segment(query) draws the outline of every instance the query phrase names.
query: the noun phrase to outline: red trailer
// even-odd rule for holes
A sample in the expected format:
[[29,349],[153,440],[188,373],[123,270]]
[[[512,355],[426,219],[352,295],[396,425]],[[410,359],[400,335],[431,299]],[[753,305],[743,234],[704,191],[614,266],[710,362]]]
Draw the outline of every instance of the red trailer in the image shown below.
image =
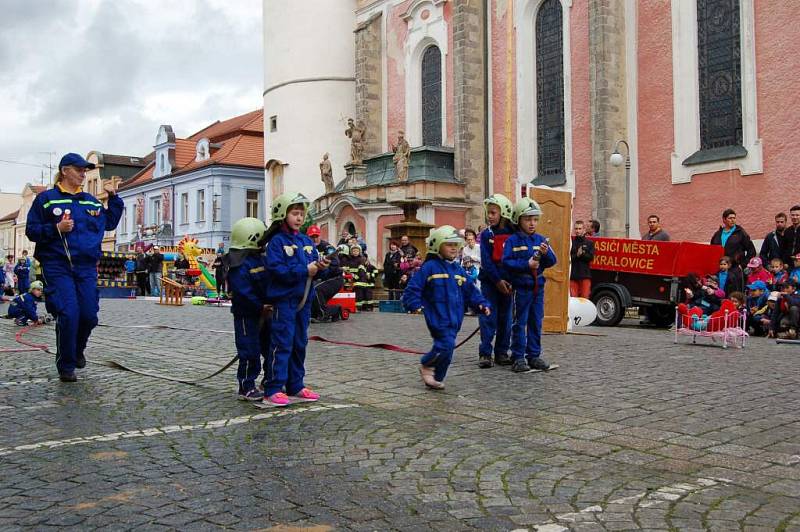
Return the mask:
[[719,258],[724,255],[722,246],[684,242],[646,241],[614,238],[593,238],[595,246],[595,257],[591,264],[592,274],[592,292],[591,299],[597,307],[597,325],[616,326],[623,318],[627,307],[637,306],[642,309],[651,322],[660,326],[668,326],[674,321],[675,305],[679,302],[681,285],[690,271],[699,275],[707,275],[718,271]]

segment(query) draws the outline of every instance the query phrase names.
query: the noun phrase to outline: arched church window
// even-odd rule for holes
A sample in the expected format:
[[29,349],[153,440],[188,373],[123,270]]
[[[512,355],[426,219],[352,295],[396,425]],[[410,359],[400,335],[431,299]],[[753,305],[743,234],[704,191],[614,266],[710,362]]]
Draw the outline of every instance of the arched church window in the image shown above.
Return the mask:
[[562,8],[560,0],[545,0],[540,6],[536,16],[535,30],[536,62],[537,155],[537,175],[533,183],[554,186],[566,184],[565,160],[564,89],[563,62],[563,41]]
[[431,45],[424,52],[421,64],[421,105],[422,140],[424,146],[440,146],[442,142],[442,83],[441,52],[437,46]]
[[[699,86],[699,103],[701,150],[708,150],[733,146],[741,147],[743,142],[742,133],[741,61],[740,38],[740,13],[739,0],[697,0]],[[741,156],[746,156],[746,151],[742,148]]]

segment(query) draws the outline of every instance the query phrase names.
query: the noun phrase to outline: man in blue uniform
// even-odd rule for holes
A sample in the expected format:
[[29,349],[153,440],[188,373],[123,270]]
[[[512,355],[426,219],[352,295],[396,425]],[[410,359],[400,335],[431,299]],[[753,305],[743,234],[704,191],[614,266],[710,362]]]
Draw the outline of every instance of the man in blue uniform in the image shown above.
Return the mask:
[[34,256],[41,264],[46,286],[46,308],[56,319],[57,354],[56,365],[62,382],[76,382],[75,369],[86,367],[84,351],[92,330],[97,324],[97,314],[99,310],[99,293],[97,287],[97,263],[102,254],[101,245],[105,231],[115,230],[122,214],[124,203],[116,194],[116,187],[113,180],[106,181],[102,187],[108,194],[108,208],[104,207],[96,198],[81,189],[86,170],[96,166],[75,153],[68,153],[60,160],[55,187],[37,195],[28,214],[25,235],[36,244]]

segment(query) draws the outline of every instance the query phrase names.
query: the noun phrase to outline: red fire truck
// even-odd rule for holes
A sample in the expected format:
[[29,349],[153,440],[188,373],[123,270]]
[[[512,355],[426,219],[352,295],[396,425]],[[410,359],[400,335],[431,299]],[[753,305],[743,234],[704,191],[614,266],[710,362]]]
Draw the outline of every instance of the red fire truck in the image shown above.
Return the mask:
[[597,325],[614,326],[622,320],[628,307],[639,307],[652,323],[659,326],[669,326],[674,320],[675,305],[681,300],[680,288],[688,273],[692,272],[702,276],[717,272],[719,258],[724,254],[722,246],[684,242],[667,242],[609,238],[593,238],[595,246],[595,257],[591,264],[592,274],[592,290],[591,299],[597,307]]

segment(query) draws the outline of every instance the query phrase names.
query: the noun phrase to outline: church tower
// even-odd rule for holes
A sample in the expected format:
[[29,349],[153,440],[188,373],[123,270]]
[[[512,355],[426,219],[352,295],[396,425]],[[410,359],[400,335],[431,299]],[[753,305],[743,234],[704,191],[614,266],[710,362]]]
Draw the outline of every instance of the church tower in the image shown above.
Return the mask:
[[324,186],[320,178],[319,163],[326,152],[330,154],[334,178],[337,182],[345,178],[343,166],[350,161],[350,145],[345,133],[348,118],[355,117],[355,58],[354,39],[356,0],[263,0],[264,38],[264,123],[266,205],[270,205],[273,197],[287,190],[297,190],[312,200],[324,193]]

